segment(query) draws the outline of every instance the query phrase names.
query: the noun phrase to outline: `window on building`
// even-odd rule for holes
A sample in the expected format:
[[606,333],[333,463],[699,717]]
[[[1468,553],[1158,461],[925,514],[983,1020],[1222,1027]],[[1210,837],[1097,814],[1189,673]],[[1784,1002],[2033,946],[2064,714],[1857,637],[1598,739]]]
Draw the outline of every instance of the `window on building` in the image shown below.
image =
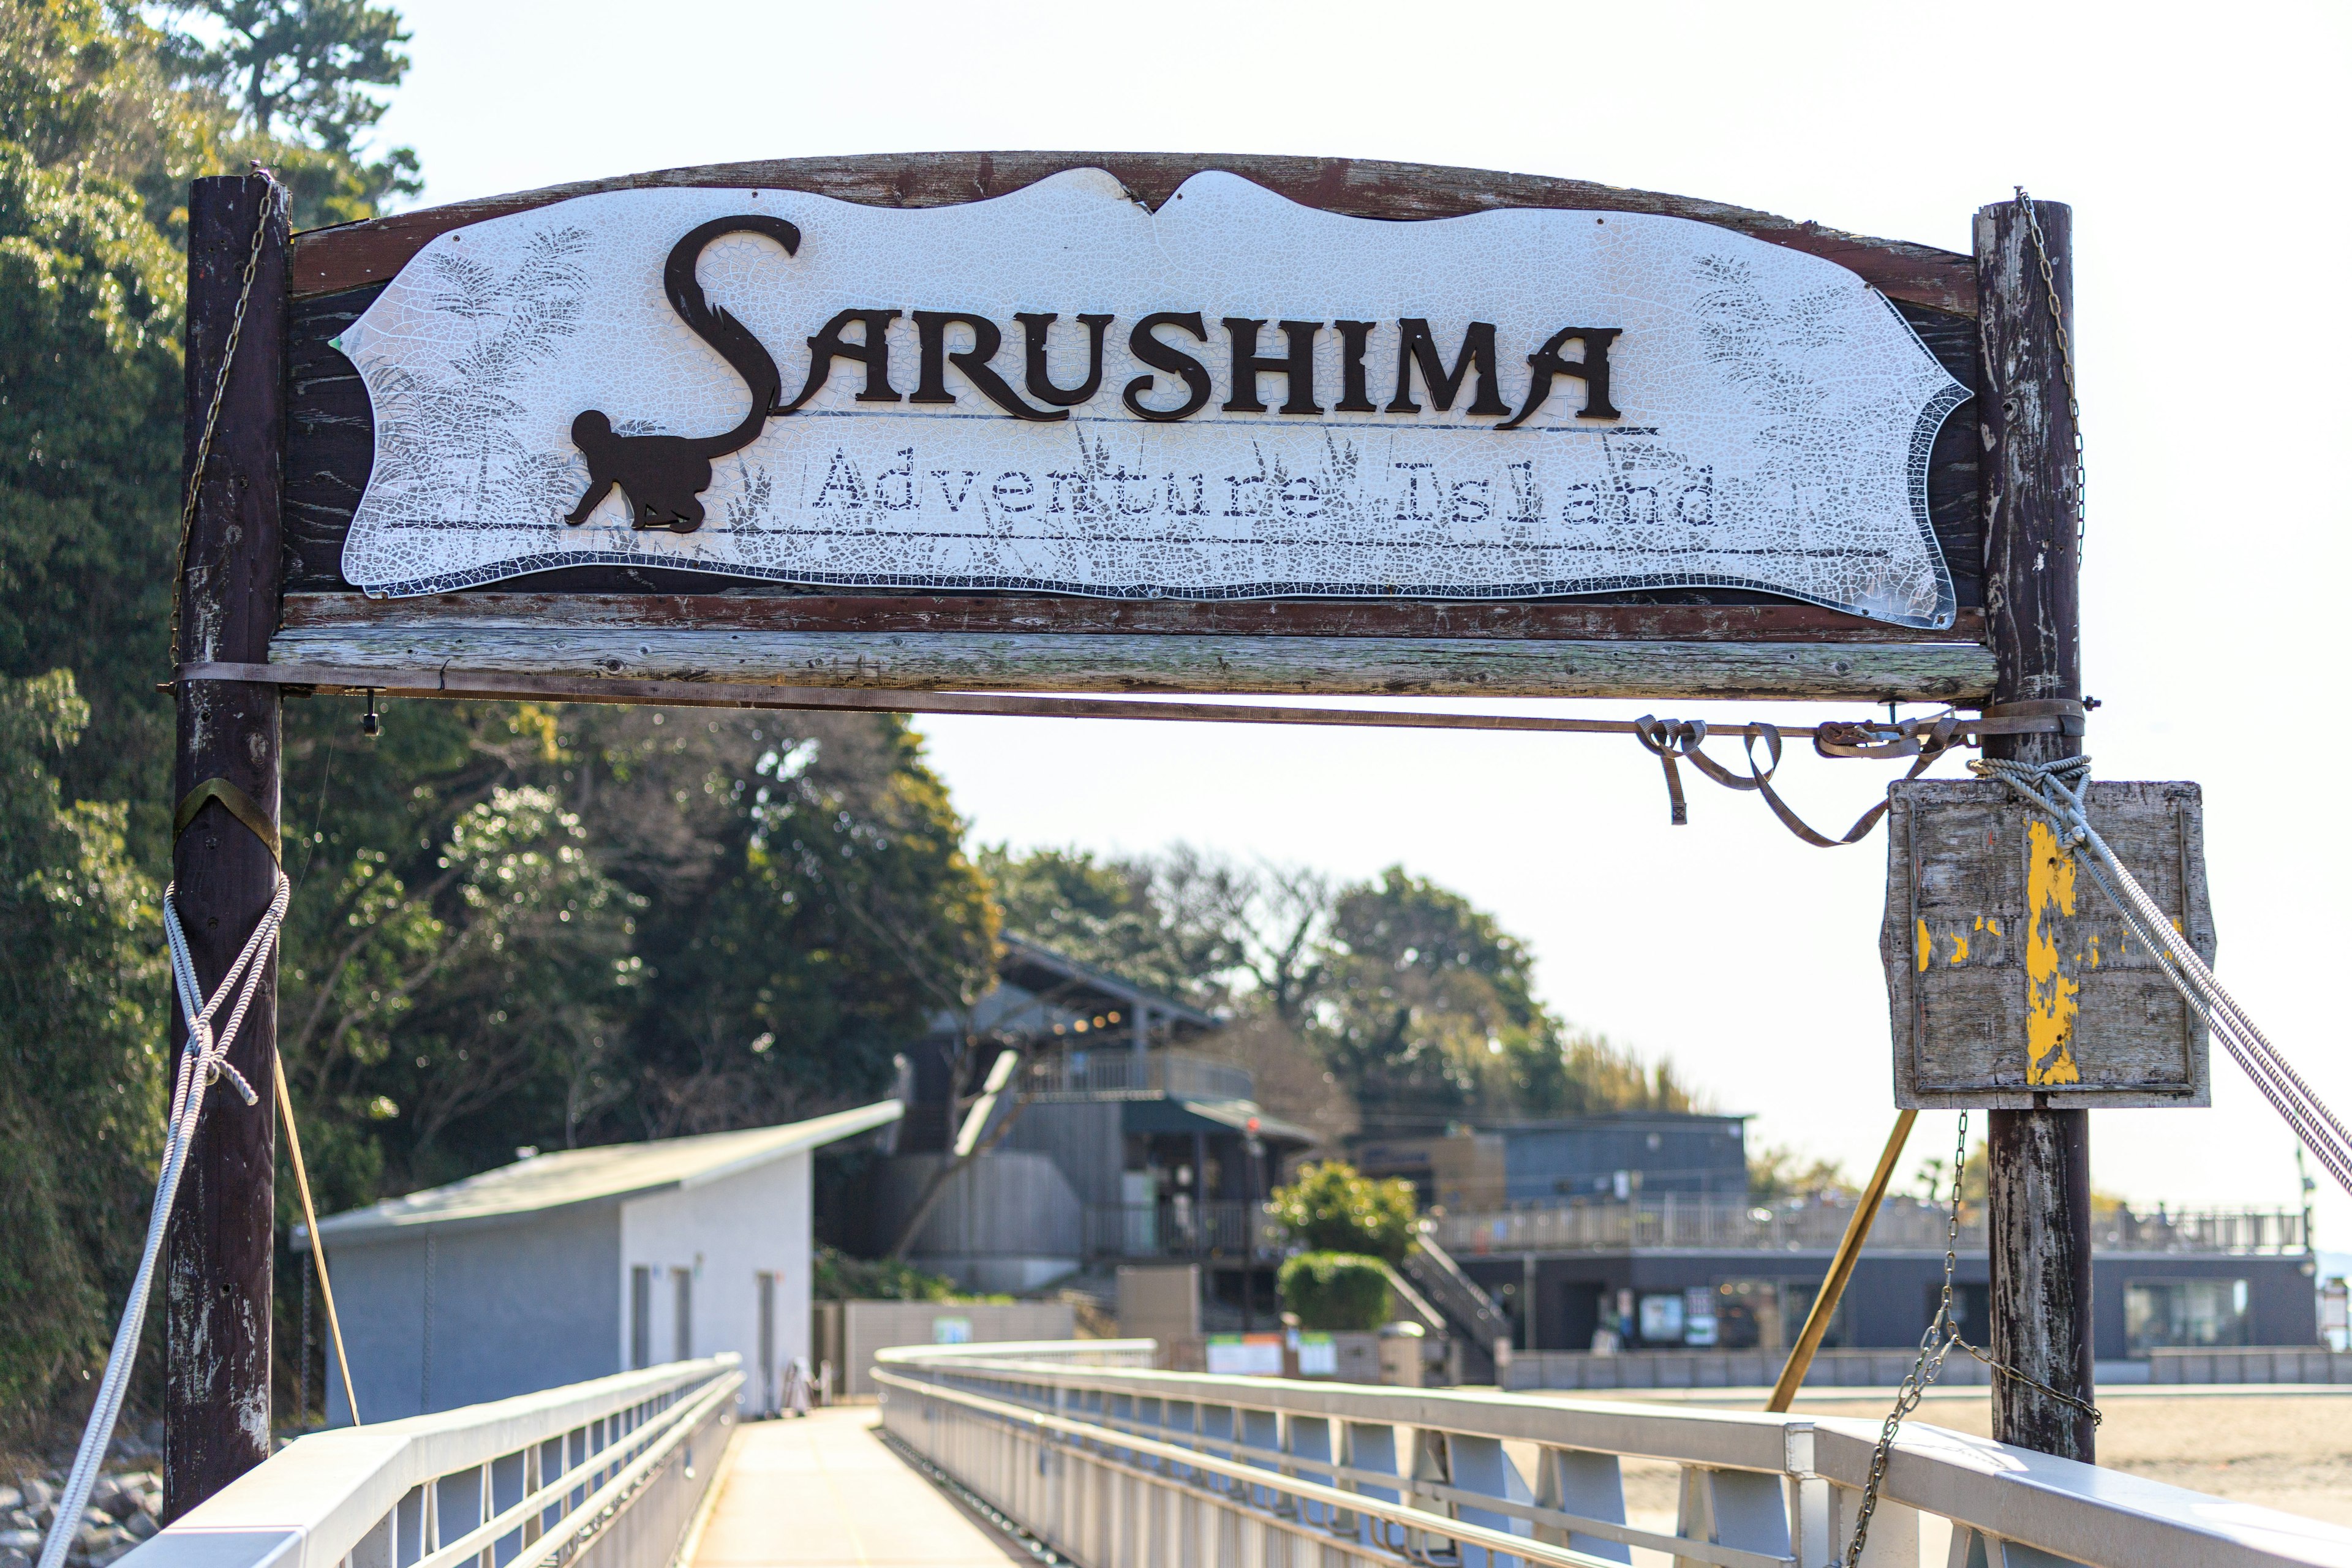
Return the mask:
[[2236,1346],[2252,1343],[2249,1282],[2242,1279],[2179,1279],[2127,1280],[2125,1289],[2125,1316],[2127,1354],[2142,1358],[2154,1348]]
[[[1990,1285],[1963,1283],[1953,1286],[1952,1315],[1955,1327],[1963,1337],[1980,1345],[1990,1343]],[[1923,1331],[1940,1305],[1942,1291],[1941,1281],[1924,1287],[1924,1306],[1921,1325]]]
[[692,1358],[692,1272],[689,1268],[676,1268],[671,1270],[674,1301],[673,1339],[673,1360],[685,1361]]
[[[1819,1279],[1794,1280],[1784,1279],[1777,1281],[1781,1321],[1780,1348],[1793,1346],[1801,1336],[1822,1283]],[[1832,1310],[1820,1349],[1848,1348],[1852,1343],[1850,1317],[1851,1293],[1842,1295]]]
[[1786,1347],[1780,1308],[1780,1282],[1775,1279],[1748,1279],[1725,1280],[1716,1287],[1713,1315],[1717,1323],[1717,1343],[1726,1349],[1779,1351]]
[[650,1364],[652,1296],[652,1268],[643,1265],[632,1267],[630,1287],[630,1365],[632,1369],[643,1369]]
[[1644,1345],[1681,1344],[1685,1331],[1685,1300],[1682,1292],[1673,1294],[1649,1294],[1640,1297],[1637,1319],[1637,1334]]

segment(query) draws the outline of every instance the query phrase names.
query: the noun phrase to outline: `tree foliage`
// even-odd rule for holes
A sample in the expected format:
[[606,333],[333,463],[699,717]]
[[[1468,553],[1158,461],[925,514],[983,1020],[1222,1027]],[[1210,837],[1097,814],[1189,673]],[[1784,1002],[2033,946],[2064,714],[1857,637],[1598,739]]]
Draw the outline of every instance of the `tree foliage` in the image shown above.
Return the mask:
[[992,973],[995,925],[984,882],[961,852],[961,826],[908,728],[894,719],[480,704],[395,707],[378,742],[358,737],[348,703],[311,702],[289,710],[286,801],[298,886],[285,943],[285,1048],[299,1094],[343,1141],[338,1189],[354,1201],[473,1173],[525,1143],[560,1147],[790,1121],[887,1092],[894,1058],[938,1010],[968,1003]]
[[65,802],[56,770],[89,716],[63,672],[24,682],[0,679],[0,1440],[16,1440],[104,1351],[105,1303],[122,1299],[137,1255],[159,1138],[164,1068],[161,1045],[166,1002],[156,945],[156,889],[126,852],[121,806]]
[[1298,1254],[1285,1260],[1277,1275],[1277,1291],[1286,1310],[1297,1315],[1302,1329],[1322,1331],[1362,1331],[1375,1330],[1391,1318],[1389,1277],[1377,1258],[1342,1252],[1316,1251]]
[[1668,1062],[1650,1064],[1601,1035],[1570,1029],[1535,997],[1532,955],[1492,917],[1458,894],[1392,866],[1376,878],[1341,888],[1305,868],[1240,864],[1180,844],[1161,855],[1101,859],[1081,850],[985,851],[982,862],[1002,899],[1006,927],[1130,981],[1236,1016],[1235,1036],[1277,1047],[1299,1040],[1322,1065],[1318,1082],[1284,1072],[1299,1094],[1274,1109],[1285,1115],[1326,1121],[1334,1099],[1353,1109],[1344,1120],[1391,1131],[1436,1131],[1452,1120],[1561,1116],[1627,1110],[1693,1110],[1696,1100]]
[[208,89],[231,107],[250,138],[281,149],[279,173],[295,188],[298,201],[333,222],[369,215],[362,210],[421,190],[415,151],[397,147],[372,163],[359,150],[390,106],[378,90],[397,87],[410,64],[401,47],[410,39],[395,9],[361,0],[186,0],[172,8],[181,16],[200,16],[218,37],[207,46],[183,31],[172,35],[173,58],[186,82]]
[[1400,1178],[1380,1180],[1365,1177],[1344,1161],[1303,1165],[1293,1183],[1272,1193],[1272,1212],[1293,1243],[1317,1252],[1362,1254],[1394,1263],[1402,1259],[1416,1236],[1417,1203],[1412,1183]]
[[1860,1190],[1846,1174],[1840,1161],[1808,1155],[1788,1146],[1771,1145],[1751,1150],[1748,1161],[1749,1195],[1758,1201],[1769,1203],[1822,1196],[1827,1194],[1849,1195]]

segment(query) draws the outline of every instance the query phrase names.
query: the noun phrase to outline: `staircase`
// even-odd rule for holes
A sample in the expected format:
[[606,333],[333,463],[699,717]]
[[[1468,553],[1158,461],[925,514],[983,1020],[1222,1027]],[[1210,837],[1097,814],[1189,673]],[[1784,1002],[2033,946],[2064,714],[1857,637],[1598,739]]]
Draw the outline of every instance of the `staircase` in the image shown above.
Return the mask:
[[1401,1268],[1423,1298],[1444,1318],[1447,1329],[1463,1349],[1463,1377],[1469,1383],[1494,1383],[1497,1378],[1493,1348],[1499,1342],[1508,1342],[1512,1332],[1510,1321],[1487,1293],[1472,1280],[1431,1235],[1423,1234],[1406,1255]]

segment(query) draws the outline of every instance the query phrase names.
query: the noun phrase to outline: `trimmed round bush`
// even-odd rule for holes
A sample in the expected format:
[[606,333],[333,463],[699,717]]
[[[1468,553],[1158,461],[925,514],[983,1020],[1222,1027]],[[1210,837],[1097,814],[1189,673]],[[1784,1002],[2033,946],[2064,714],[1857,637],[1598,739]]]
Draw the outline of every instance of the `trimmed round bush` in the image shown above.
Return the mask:
[[1309,1252],[1292,1257],[1282,1265],[1277,1284],[1285,1308],[1297,1315],[1302,1329],[1319,1331],[1371,1331],[1390,1317],[1389,1283],[1381,1260],[1370,1256],[1334,1252]]

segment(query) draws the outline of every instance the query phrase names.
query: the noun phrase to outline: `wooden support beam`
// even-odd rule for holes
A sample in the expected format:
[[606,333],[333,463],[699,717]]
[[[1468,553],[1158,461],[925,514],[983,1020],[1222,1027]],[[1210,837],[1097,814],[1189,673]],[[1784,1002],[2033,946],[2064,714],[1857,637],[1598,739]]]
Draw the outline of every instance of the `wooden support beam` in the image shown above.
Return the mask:
[[[2037,203],[2041,247],[2021,204],[2003,201],[1979,209],[1974,226],[1986,388],[1977,402],[1984,435],[1988,612],[1998,666],[1995,702],[2081,698],[2075,433],[2051,294],[2053,287],[2072,323],[2071,209],[2060,204]],[[2086,1404],[2094,1397],[2087,1110],[2049,1109],[2045,1095],[2037,1109],[1989,1111],[1991,1350],[1997,1360]],[[2094,1424],[2084,1413],[1997,1372],[1992,1380],[1993,1436],[2004,1442],[2086,1462],[2094,1459]],[[1987,755],[2038,763],[2080,754],[2079,738],[2046,733],[1987,739]]]
[[409,672],[439,669],[513,680],[684,681],[896,689],[1229,694],[1611,697],[1662,700],[1716,699],[1905,700],[1981,705],[1994,676],[1991,652],[1977,642],[1759,643],[1439,637],[858,631],[608,626],[556,628],[514,617],[463,615],[437,609],[413,617],[331,626],[289,626],[271,642],[270,662],[360,671]]
[[[171,1220],[165,1258],[164,1513],[168,1524],[268,1458],[272,1445],[270,1374],[275,1161],[276,953],[273,947],[228,1061],[261,1098],[249,1107],[225,1079],[209,1091]],[[277,620],[281,550],[279,499],[288,272],[287,228],[270,180],[257,176],[198,179],[192,187],[186,362],[186,462],[192,473],[240,299],[257,224],[270,211],[177,584],[180,658],[194,663],[263,661]],[[274,851],[215,795],[197,810],[173,845],[175,900],[201,985],[211,994],[274,897],[277,871]],[[209,780],[222,780],[248,798],[274,828],[279,800],[279,688],[269,683],[201,679],[180,682],[173,800],[184,800]],[[174,999],[173,1040],[184,1042],[186,1025]]]

